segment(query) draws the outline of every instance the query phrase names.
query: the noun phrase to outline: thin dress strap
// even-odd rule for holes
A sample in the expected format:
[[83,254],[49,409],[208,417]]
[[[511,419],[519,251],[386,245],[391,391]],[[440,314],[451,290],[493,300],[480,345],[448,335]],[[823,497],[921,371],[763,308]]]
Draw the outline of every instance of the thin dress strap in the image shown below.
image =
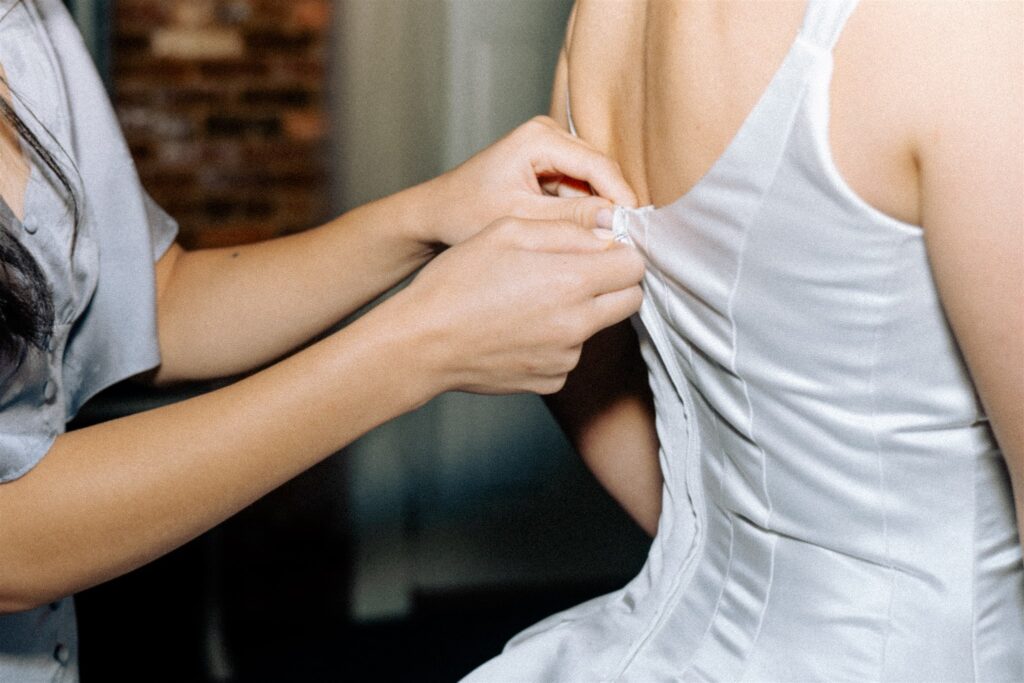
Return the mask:
[[571,108],[571,101],[568,82],[566,78],[566,88],[565,97],[566,113],[569,132],[575,137],[579,137],[578,136],[573,120]]
[[[849,17],[858,4],[859,0],[809,0],[800,32],[802,38],[824,50],[831,52]],[[572,115],[570,91],[567,81],[565,92],[565,101],[568,129],[573,136],[578,136]]]
[[826,51],[832,50],[847,20],[857,5],[859,0],[809,0],[800,34],[802,38]]

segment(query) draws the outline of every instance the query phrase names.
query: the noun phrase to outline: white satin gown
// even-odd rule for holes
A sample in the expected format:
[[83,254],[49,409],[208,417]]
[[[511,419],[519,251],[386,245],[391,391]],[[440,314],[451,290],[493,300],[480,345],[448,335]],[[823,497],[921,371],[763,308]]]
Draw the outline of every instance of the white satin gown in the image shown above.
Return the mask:
[[843,182],[831,159],[827,132],[833,47],[855,2],[811,0],[801,32],[766,91],[722,156],[693,189],[666,208],[618,209],[614,231],[641,251],[647,262],[644,305],[636,323],[654,394],[664,482],[662,519],[645,567],[625,588],[548,618],[517,636],[500,656],[471,673],[466,681],[638,681],[1024,681],[1024,569],[1006,468],[939,301],[919,227],[895,220],[866,204]]

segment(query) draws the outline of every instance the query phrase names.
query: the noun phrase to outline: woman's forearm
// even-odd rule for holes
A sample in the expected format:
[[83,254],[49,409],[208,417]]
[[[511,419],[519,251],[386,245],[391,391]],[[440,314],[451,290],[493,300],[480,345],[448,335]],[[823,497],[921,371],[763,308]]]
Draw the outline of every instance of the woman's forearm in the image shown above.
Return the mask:
[[418,222],[427,220],[421,213],[427,205],[424,187],[416,187],[354,210],[317,229],[256,244],[229,248],[185,252],[174,246],[158,266],[159,298],[158,304],[160,343],[163,363],[155,378],[157,382],[213,378],[242,373],[270,362],[297,348],[405,278],[428,260],[432,249],[415,237]]
[[188,401],[63,435],[35,468],[21,478],[0,486],[0,612],[24,609],[124,573],[189,540],[370,429],[448,389],[500,393],[557,391],[578,359],[580,344],[599,330],[626,318],[639,307],[643,265],[636,253],[587,231],[565,223],[507,220],[435,258],[407,288],[349,326],[285,360],[231,386]]
[[343,331],[271,368],[227,388],[174,405],[62,435],[42,462],[23,478],[0,486],[0,612],[26,609],[125,573],[188,541],[375,426],[418,405],[432,394],[416,331],[390,325],[386,335],[372,313]]

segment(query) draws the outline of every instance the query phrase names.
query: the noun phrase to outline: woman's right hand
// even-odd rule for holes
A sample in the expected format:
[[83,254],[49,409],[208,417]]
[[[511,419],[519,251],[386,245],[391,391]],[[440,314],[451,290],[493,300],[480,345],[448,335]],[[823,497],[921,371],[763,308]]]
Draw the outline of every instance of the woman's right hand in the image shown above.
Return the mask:
[[459,244],[504,215],[538,220],[570,220],[591,228],[609,217],[614,204],[632,207],[637,205],[636,195],[623,177],[618,164],[547,117],[539,116],[528,121],[452,170],[412,190],[419,200],[414,232],[418,242],[435,248]]
[[496,221],[476,236],[436,257],[403,291],[384,304],[415,329],[428,370],[429,394],[452,390],[486,393],[532,392],[546,394],[558,391],[578,362],[582,343],[601,329],[626,319],[639,308],[642,296],[639,284],[644,272],[643,261],[631,247],[612,242],[610,232],[585,229],[573,223],[506,218]]

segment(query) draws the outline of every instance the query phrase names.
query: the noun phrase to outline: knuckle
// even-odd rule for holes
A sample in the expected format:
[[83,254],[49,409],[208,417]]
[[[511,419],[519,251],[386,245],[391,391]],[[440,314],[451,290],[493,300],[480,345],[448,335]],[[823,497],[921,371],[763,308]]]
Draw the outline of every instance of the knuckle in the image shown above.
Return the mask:
[[555,377],[546,379],[540,382],[537,393],[545,395],[555,394],[562,390],[565,386],[568,376],[563,374]]
[[568,316],[567,326],[566,330],[569,344],[575,347],[583,344],[590,335],[590,322],[587,317],[581,314]]
[[646,268],[645,264],[641,256],[635,249],[630,248],[621,250],[625,256],[625,271],[628,277],[635,282],[639,282],[643,278]]
[[583,274],[575,269],[562,268],[558,271],[557,280],[558,288],[563,292],[570,293],[574,293],[583,289],[586,283]]
[[573,347],[568,351],[566,359],[566,367],[567,371],[573,370],[579,363],[582,353],[582,343]]
[[541,127],[545,128],[549,128],[555,123],[549,116],[543,115],[535,115],[527,122],[530,124]]
[[524,251],[533,252],[539,252],[544,250],[544,243],[543,236],[535,232],[529,231],[518,231],[512,238],[516,247]]
[[517,222],[512,217],[501,217],[492,224],[492,230],[497,236],[504,240],[512,240],[519,236],[520,231]]
[[588,217],[591,212],[590,209],[591,203],[585,199],[578,199],[573,202],[572,217],[574,223],[579,226],[584,226],[588,224]]
[[520,127],[524,134],[531,135],[537,135],[547,131],[549,127],[547,123],[547,117],[538,115],[531,118]]
[[643,301],[643,289],[638,285],[629,288],[627,295],[627,301],[631,310],[634,312],[639,309]]
[[559,317],[554,327],[554,331],[559,344],[571,347],[577,345],[581,342],[584,333],[585,323],[581,315],[574,313],[566,313]]

